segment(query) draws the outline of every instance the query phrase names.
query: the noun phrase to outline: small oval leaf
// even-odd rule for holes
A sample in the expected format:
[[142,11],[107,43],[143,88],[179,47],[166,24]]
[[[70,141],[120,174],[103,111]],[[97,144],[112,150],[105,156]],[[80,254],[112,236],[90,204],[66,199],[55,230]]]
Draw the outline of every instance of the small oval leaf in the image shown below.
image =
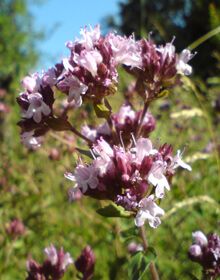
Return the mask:
[[110,203],[110,204],[104,207],[97,210],[95,211],[99,214],[105,217],[119,217],[128,218],[132,216],[132,213],[124,210],[124,208],[113,203]]

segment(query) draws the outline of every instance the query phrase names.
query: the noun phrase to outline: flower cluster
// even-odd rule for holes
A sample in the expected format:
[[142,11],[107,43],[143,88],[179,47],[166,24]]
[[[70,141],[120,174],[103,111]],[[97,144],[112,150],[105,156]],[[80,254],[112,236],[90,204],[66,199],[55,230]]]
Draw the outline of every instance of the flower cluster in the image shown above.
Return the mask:
[[111,200],[125,209],[135,214],[135,225],[142,226],[147,219],[150,226],[156,228],[160,223],[160,218],[165,212],[157,205],[156,201],[163,198],[165,193],[165,189],[170,190],[169,180],[173,175],[177,167],[180,166],[191,171],[191,167],[182,161],[180,151],[178,151],[176,156],[172,156],[172,147],[166,144],[157,149],[153,148],[151,141],[146,138],[139,138],[133,147],[127,148],[115,145],[112,147],[101,137],[93,147],[91,152],[94,158],[90,164],[80,163],[78,165],[73,173],[66,173],[65,176],[76,183],[73,192],[80,190],[83,194],[98,199],[106,199]]
[[197,231],[192,234],[193,238],[193,243],[190,247],[188,253],[191,260],[198,263],[202,266],[204,274],[212,278],[209,279],[217,279],[220,275],[220,236],[216,234],[209,234],[208,236],[204,235],[204,233],[200,231]]
[[14,219],[7,224],[6,229],[7,234],[11,237],[14,238],[14,239],[19,237],[25,234],[26,230],[26,229],[23,223],[20,219],[14,218],[16,219]]
[[82,251],[80,256],[76,259],[75,264],[76,269],[80,272],[83,274],[82,280],[88,280],[92,279],[94,271],[95,265],[95,256],[93,251],[90,246],[86,246]]
[[42,265],[41,265],[34,260],[30,258],[27,262],[27,269],[28,275],[26,279],[27,280],[50,280],[48,279],[58,280],[62,278],[68,266],[73,263],[73,259],[71,257],[69,253],[65,253],[62,247],[58,252],[57,249],[52,245],[49,247],[45,248],[44,252],[46,256],[46,258]]
[[[61,131],[69,130],[86,141],[91,152],[92,161],[84,164],[81,159],[73,173],[67,173],[66,177],[76,183],[75,187],[69,191],[71,201],[77,200],[82,194],[99,199],[108,199],[135,215],[135,225],[142,226],[147,219],[151,227],[157,227],[160,223],[160,217],[165,213],[158,205],[156,201],[163,198],[166,190],[170,190],[170,181],[178,165],[191,171],[191,167],[182,161],[180,151],[174,156],[170,145],[164,144],[156,150],[148,138],[150,133],[155,129],[155,119],[147,109],[151,101],[161,96],[163,91],[180,83],[181,75],[191,75],[192,69],[188,62],[193,56],[189,50],[183,50],[180,55],[176,53],[173,42],[158,47],[151,39],[135,40],[134,35],[127,37],[111,32],[105,36],[101,35],[100,28],[97,24],[94,28],[85,28],[80,31],[81,38],[65,43],[71,54],[49,70],[26,77],[22,80],[23,91],[17,99],[22,111],[22,120],[18,123],[21,127],[21,141],[30,149],[35,149],[39,147],[42,141],[42,136],[50,129]],[[139,94],[144,100],[144,106],[140,111],[135,110],[128,97],[117,113],[112,113],[112,109],[106,97],[116,92],[119,79],[118,66],[122,66],[136,78],[130,90]],[[92,127],[84,125],[79,132],[69,121],[68,112],[73,108],[80,107],[85,100],[92,102],[97,116],[103,117],[107,120],[98,126]],[[62,111],[57,113],[54,105],[56,91],[60,91],[66,98]]]
[[136,88],[138,92],[144,99],[148,101],[157,98],[164,90],[174,86],[180,83],[180,75],[189,75],[192,73],[192,69],[188,62],[193,56],[189,50],[185,49],[182,51],[180,55],[176,54],[174,45],[172,43],[168,43],[163,46],[157,46],[154,42],[150,40],[143,39],[139,42],[141,49],[142,65],[140,69],[132,69],[131,72],[135,74],[137,78]]
[[[191,75],[192,69],[188,62],[193,56],[189,50],[185,50],[179,55],[175,52],[175,48],[173,44],[169,43],[164,46],[158,46],[151,40],[144,39],[136,41],[133,35],[128,37],[119,35],[115,32],[111,32],[105,36],[101,35],[99,24],[93,28],[85,28],[80,31],[81,38],[65,43],[71,54],[48,70],[25,77],[22,81],[23,92],[18,96],[17,101],[21,109],[22,114],[22,118],[19,124],[21,128],[21,137],[22,143],[30,149],[36,149],[41,145],[42,137],[49,129],[62,130],[70,130],[71,126],[67,121],[68,117],[66,111],[55,117],[54,103],[56,91],[61,91],[65,97],[66,95],[67,103],[79,108],[84,101],[88,100],[94,104],[101,104],[104,98],[117,91],[118,79],[118,67],[121,65],[136,78],[135,87],[136,91],[148,102],[160,96],[162,91],[179,83],[181,75]],[[135,115],[129,124],[125,119],[123,124],[131,127],[136,125],[137,119]],[[126,110],[131,110],[127,107],[123,107],[124,112],[119,114],[126,114]],[[118,117],[115,115],[114,121],[118,123]]]

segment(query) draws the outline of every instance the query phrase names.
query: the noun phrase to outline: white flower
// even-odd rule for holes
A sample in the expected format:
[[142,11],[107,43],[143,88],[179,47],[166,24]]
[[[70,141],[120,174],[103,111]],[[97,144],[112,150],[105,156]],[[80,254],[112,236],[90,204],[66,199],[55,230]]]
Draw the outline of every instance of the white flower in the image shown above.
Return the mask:
[[41,94],[37,92],[26,95],[29,102],[29,106],[27,110],[24,114],[24,117],[27,118],[32,118],[33,116],[34,121],[37,123],[41,122],[42,118],[42,115],[48,116],[51,112],[51,110],[49,106],[43,101],[43,98]]
[[61,264],[61,269],[65,271],[68,266],[73,263],[73,260],[70,254],[70,252],[69,254],[68,252],[64,254]]
[[74,71],[74,69],[72,65],[70,63],[68,58],[65,58],[62,60],[63,64],[63,65],[66,71]]
[[93,150],[96,155],[98,155],[94,162],[94,166],[99,170],[99,176],[103,176],[105,174],[108,169],[112,167],[113,163],[111,158],[112,158],[114,154],[113,150],[109,144],[102,138],[101,138],[96,142],[98,143],[94,146]]
[[192,67],[188,64],[186,63],[190,60],[191,60],[194,55],[194,54],[191,53],[190,50],[186,49],[184,49],[179,56],[178,60],[177,61],[176,68],[178,72],[179,73],[185,75],[190,75],[192,72]]
[[101,35],[100,30],[100,26],[98,25],[97,24],[94,28],[94,29],[90,26],[89,25],[90,30],[87,30],[87,28],[84,28],[80,30],[80,35],[81,33],[82,38],[78,40],[76,40],[76,42],[81,44],[88,50],[92,49],[94,47],[94,43],[98,41],[99,40]]
[[149,183],[150,183],[156,187],[155,191],[156,197],[161,198],[163,198],[164,194],[164,189],[170,190],[170,187],[168,182],[166,178],[163,173],[165,172],[165,168],[164,163],[160,161],[156,161],[151,168],[151,169],[149,172],[148,178],[147,178]]
[[36,137],[32,136],[34,135],[34,130],[26,132],[25,132],[21,134],[21,140],[22,144],[24,144],[28,149],[32,149],[34,150],[40,147],[41,146],[40,141],[40,137]]
[[99,182],[97,177],[98,173],[98,169],[93,165],[88,165],[88,166],[80,164],[76,167],[76,168],[73,174],[71,173],[65,173],[65,177],[70,180],[76,182],[76,184],[75,188],[79,188],[84,194],[86,192],[88,188],[94,189],[97,187],[98,183]]
[[135,218],[135,225],[139,227],[143,226],[146,220],[148,220],[149,224],[152,228],[155,228],[159,226],[161,222],[159,217],[163,215],[164,215],[164,210],[157,205],[154,201],[154,195],[152,195],[148,197],[143,199],[139,202],[139,206],[141,208],[139,209]]
[[176,169],[176,168],[180,166],[181,167],[188,170],[189,171],[193,170],[192,169],[191,166],[185,163],[182,159],[182,154],[180,150],[179,151],[178,149],[177,154],[173,159],[169,168],[171,172]]
[[102,138],[100,138],[97,142],[97,143],[94,147],[93,149],[95,153],[96,153],[103,158],[106,158],[113,157],[114,153],[113,150],[109,144]]
[[157,49],[157,51],[161,53],[162,55],[163,60],[167,59],[167,56],[170,60],[173,59],[175,56],[175,47],[172,43],[168,43],[164,46],[159,46]]
[[97,130],[89,127],[88,125],[83,125],[81,129],[81,131],[82,135],[83,135],[89,139],[93,142],[94,142],[97,136]]
[[58,260],[58,256],[56,248],[52,245],[49,245],[51,246],[46,248],[45,247],[44,252],[46,255],[51,264],[54,266],[57,264]]
[[207,245],[208,243],[207,237],[206,237],[202,231],[197,231],[193,233],[192,234],[194,244],[196,244],[202,247]]
[[158,152],[155,148],[154,150],[152,144],[150,140],[145,138],[139,138],[137,141],[136,146],[133,150],[137,151],[136,152],[136,158],[137,162],[141,163],[145,156],[152,155],[156,154]]

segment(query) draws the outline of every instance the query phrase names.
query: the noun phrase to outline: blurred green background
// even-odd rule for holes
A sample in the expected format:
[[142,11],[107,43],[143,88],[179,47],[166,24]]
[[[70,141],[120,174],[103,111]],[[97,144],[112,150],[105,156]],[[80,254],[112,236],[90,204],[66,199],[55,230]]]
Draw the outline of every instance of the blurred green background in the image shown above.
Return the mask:
[[[6,280],[17,279],[25,279],[26,271],[26,260],[29,255],[39,261],[43,260],[43,249],[51,243],[70,252],[73,258],[77,257],[83,247],[88,244],[93,248],[97,259],[94,279],[127,279],[127,268],[129,261],[127,250],[128,243],[133,240],[140,241],[135,235],[129,238],[122,232],[134,226],[134,221],[114,218],[105,219],[94,211],[104,203],[87,198],[71,203],[67,199],[67,190],[72,184],[63,177],[64,171],[73,170],[77,156],[74,152],[74,146],[79,141],[73,138],[68,146],[64,140],[69,138],[65,134],[49,133],[40,150],[33,152],[28,151],[20,144],[18,123],[20,116],[20,112],[15,100],[20,90],[20,79],[36,68],[42,55],[37,47],[47,34],[34,27],[35,18],[30,14],[31,2],[26,0],[0,0],[0,145],[1,149],[0,174],[0,279]],[[192,172],[178,171],[173,180],[172,189],[161,204],[167,213],[160,227],[155,230],[146,225],[146,231],[150,245],[155,247],[158,255],[157,266],[162,280],[193,279],[193,274],[200,278],[200,268],[187,259],[187,250],[191,243],[191,232],[201,230],[206,233],[213,232],[220,234],[220,140],[219,126],[220,120],[220,32],[220,1],[202,0],[165,0],[152,1],[148,0],[118,1],[118,15],[109,13],[100,18],[106,33],[111,27],[126,35],[134,32],[137,39],[153,31],[152,37],[159,43],[170,41],[176,35],[175,44],[179,51],[190,45],[198,52],[192,62],[195,71],[190,79],[185,79],[183,87],[174,89],[168,97],[152,104],[151,111],[157,118],[157,126],[151,137],[158,146],[165,142],[173,145],[175,150],[185,148],[184,158],[192,165]],[[121,85],[119,91],[110,101],[115,111],[123,101],[123,93],[131,78],[121,70]],[[24,222],[26,230],[24,235],[15,238],[6,232],[7,227],[15,217]],[[72,116],[72,121],[79,125],[86,120],[78,117],[80,113],[76,110]],[[63,279],[75,279],[76,273],[72,265]],[[54,159],[52,149],[56,149],[59,155]],[[201,37],[214,29],[209,36]],[[47,5],[46,1],[38,4]]]

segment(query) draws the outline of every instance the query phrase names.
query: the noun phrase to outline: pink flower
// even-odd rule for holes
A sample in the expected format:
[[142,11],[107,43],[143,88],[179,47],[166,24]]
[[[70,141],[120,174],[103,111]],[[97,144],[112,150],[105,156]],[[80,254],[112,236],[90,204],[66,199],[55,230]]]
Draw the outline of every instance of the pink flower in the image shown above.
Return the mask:
[[134,109],[133,111],[130,105],[127,105],[125,104],[121,106],[120,109],[118,113],[114,114],[113,118],[116,125],[121,124],[119,125],[124,125],[127,120],[130,120],[128,121],[133,122],[135,120],[136,116]]
[[88,70],[92,75],[94,78],[97,74],[98,69],[98,65],[102,62],[103,59],[99,51],[95,50],[89,51],[85,50],[80,53],[80,55],[76,53],[75,52],[74,57],[73,59],[76,64]]
[[97,142],[97,144],[93,146],[95,147],[93,149],[95,153],[97,153],[100,157],[104,158],[108,158],[113,157],[114,153],[113,150],[109,144],[102,138],[100,138]]
[[76,182],[76,184],[75,188],[79,188],[84,194],[86,192],[88,188],[94,189],[96,188],[98,184],[98,180],[97,175],[98,175],[98,171],[96,167],[92,165],[85,165],[79,164],[76,168],[73,174],[71,173],[66,173],[65,176],[68,179]]
[[142,63],[141,56],[141,54],[139,46],[136,42],[134,38],[134,36],[130,36],[129,38],[120,36],[113,33],[110,33],[106,38],[106,39],[109,43],[111,47],[114,59],[117,65],[122,64],[133,67],[140,67]]
[[198,257],[202,255],[202,250],[200,246],[195,244],[191,246],[190,246],[189,250],[189,254],[194,257]]
[[75,101],[75,105],[76,107],[80,107],[82,104],[82,94],[83,96],[86,92],[88,88],[88,86],[87,86],[80,81],[77,77],[71,74],[65,75],[63,80],[59,82],[58,87],[61,90],[68,90],[68,101],[70,104],[73,100]]
[[137,141],[135,149],[136,153],[135,156],[135,160],[140,163],[141,163],[145,156],[153,155],[159,152],[155,149],[154,150],[152,144],[150,140],[146,138],[139,138]]
[[56,84],[57,80],[55,68],[51,67],[53,68],[49,68],[43,75],[42,80],[44,85],[48,85],[52,87],[53,86]]
[[161,222],[159,217],[164,215],[164,210],[157,205],[154,201],[154,195],[152,195],[148,197],[143,199],[139,202],[139,209],[135,218],[135,225],[139,227],[143,226],[146,220],[148,220],[149,224],[152,228],[155,228],[159,226]]

